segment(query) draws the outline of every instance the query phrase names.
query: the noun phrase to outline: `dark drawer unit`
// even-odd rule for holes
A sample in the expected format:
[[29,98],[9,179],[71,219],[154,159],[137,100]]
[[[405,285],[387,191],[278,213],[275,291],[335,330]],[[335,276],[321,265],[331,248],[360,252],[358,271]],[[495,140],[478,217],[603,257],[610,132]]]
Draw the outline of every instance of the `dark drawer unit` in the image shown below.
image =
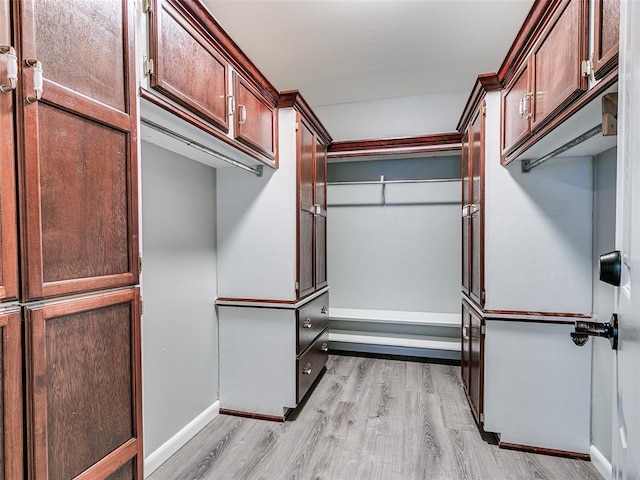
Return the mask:
[[301,308],[297,312],[297,354],[300,355],[328,325],[329,294],[325,293]]
[[306,351],[297,358],[297,402],[299,403],[305,395],[320,373],[328,360],[328,329],[325,328]]

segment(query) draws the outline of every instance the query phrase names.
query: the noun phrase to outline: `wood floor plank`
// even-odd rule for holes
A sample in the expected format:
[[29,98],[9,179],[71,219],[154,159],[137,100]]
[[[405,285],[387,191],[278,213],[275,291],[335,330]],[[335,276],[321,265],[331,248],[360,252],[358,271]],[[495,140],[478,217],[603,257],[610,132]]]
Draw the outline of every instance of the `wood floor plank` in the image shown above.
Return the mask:
[[341,356],[330,356],[326,371],[308,399],[285,423],[280,423],[221,415],[217,417],[170,459],[149,476],[149,480],[483,480],[603,480],[590,462],[500,449],[482,439],[469,408],[460,379],[460,367],[407,361]]

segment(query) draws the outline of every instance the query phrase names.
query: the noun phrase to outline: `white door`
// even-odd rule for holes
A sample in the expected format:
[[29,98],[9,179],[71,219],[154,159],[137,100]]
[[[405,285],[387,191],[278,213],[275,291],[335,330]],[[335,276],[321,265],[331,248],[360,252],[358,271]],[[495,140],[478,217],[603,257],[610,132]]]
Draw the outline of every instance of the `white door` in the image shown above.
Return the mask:
[[622,0],[621,6],[620,71],[618,119],[619,123],[618,140],[618,177],[617,181],[616,248],[622,252],[623,260],[621,287],[617,289],[617,309],[619,316],[619,348],[616,355],[616,399],[614,403],[613,456],[613,477],[617,480],[640,480],[640,27],[640,0]]

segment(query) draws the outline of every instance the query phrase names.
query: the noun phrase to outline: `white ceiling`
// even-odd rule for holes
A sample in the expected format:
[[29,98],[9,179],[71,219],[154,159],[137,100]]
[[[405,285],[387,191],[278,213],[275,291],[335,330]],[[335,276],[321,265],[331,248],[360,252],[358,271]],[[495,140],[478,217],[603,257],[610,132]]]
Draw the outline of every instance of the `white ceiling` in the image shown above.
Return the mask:
[[298,89],[312,106],[331,105],[409,96],[438,94],[448,92],[470,92],[477,74],[497,71],[500,66],[534,0],[203,0],[217,20],[240,47],[279,90]]

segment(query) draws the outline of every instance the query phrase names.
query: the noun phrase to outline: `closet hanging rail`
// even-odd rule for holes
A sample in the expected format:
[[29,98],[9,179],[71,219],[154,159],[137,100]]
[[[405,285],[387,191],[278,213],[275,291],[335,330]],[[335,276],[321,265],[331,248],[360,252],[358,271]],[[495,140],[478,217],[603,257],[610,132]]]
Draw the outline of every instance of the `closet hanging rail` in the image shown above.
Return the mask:
[[459,178],[441,179],[432,179],[410,180],[384,180],[383,175],[380,180],[366,181],[356,181],[334,182],[328,182],[327,185],[371,185],[394,184],[399,184],[422,183],[432,183],[455,182],[459,182],[462,180]]
[[598,134],[602,133],[602,124],[597,125],[586,132],[549,153],[541,158],[534,160],[522,160],[521,165],[521,171],[524,173],[528,173],[534,168],[542,164],[548,160],[580,144]]
[[187,137],[172,131],[156,123],[146,119],[142,118],[140,120],[142,124],[177,140],[182,142],[191,147],[206,154],[244,170],[252,173],[259,177],[263,176],[263,165],[258,165],[254,167],[246,165],[225,155],[215,151],[208,147],[192,140]]

